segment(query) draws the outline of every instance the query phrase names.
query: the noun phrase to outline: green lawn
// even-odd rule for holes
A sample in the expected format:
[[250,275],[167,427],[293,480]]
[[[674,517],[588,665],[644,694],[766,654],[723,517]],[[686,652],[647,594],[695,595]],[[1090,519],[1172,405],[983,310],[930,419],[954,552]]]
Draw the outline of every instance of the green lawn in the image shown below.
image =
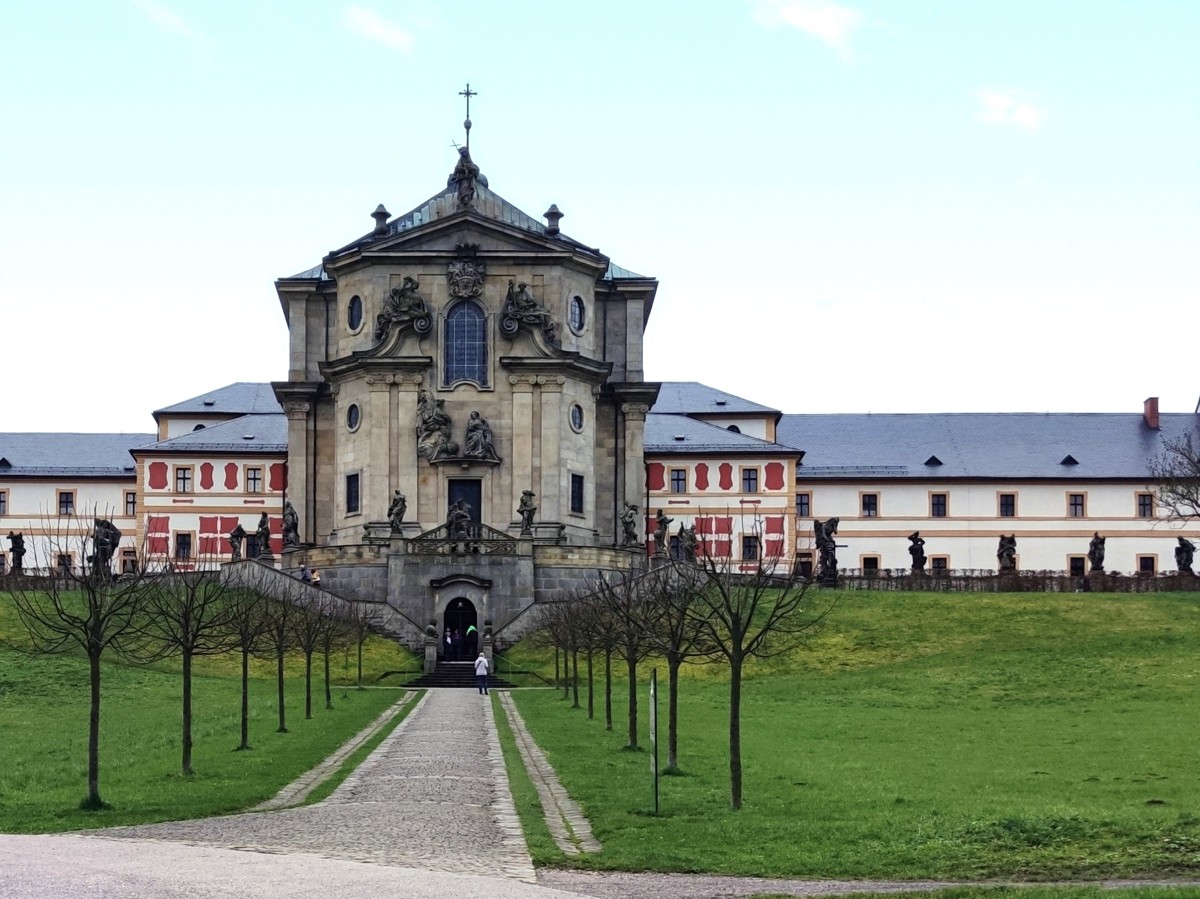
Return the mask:
[[[686,775],[661,780],[663,817],[653,817],[648,755],[623,751],[624,682],[616,689],[615,730],[610,733],[551,691],[523,691],[516,697],[521,711],[568,788],[586,809],[605,852],[578,863],[600,867],[814,877],[990,878],[1200,875],[1200,753],[1194,727],[1200,672],[1200,598],[1194,595],[976,595],[847,593],[809,648],[785,660],[757,666],[744,694],[745,809],[728,810],[727,691],[717,666],[692,669],[682,686],[680,760]],[[523,664],[538,664],[537,654],[527,653]]]
[[[314,659],[314,719],[305,721],[302,659],[289,658],[286,699],[289,734],[277,734],[273,661],[256,661],[251,689],[250,752],[232,752],[239,742],[240,660],[236,655],[199,660],[194,687],[194,778],[180,777],[180,678],[172,663],[149,668],[106,664],[103,673],[100,791],[112,809],[85,813],[76,807],[86,791],[88,684],[86,661],[78,656],[33,656],[0,648],[0,832],[33,833],[205,816],[243,809],[267,798],[325,757],[400,697],[395,686],[355,690],[355,656],[339,653],[331,672],[334,682],[333,709],[325,710],[320,661]],[[389,642],[372,640],[366,656],[365,681],[409,664],[410,655]],[[14,640],[20,635],[0,613],[0,627]],[[404,677],[391,677],[385,683],[403,684]]]

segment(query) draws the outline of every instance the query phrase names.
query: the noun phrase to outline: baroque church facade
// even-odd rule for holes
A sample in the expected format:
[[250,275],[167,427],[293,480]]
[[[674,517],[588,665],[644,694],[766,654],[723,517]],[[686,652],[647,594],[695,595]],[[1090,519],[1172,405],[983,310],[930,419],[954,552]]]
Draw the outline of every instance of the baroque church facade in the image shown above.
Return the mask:
[[395,219],[380,205],[371,232],[328,254],[318,266],[275,283],[290,335],[288,379],[272,386],[287,419],[288,496],[298,519],[298,546],[285,552],[284,566],[319,568],[324,586],[345,598],[388,602],[405,631],[489,625],[500,635],[537,600],[555,597],[602,571],[627,571],[644,559],[640,526],[628,527],[631,506],[644,505],[644,424],[659,387],[644,380],[642,340],[658,282],[615,265],[603,253],[562,233],[555,205],[539,221],[495,194],[465,148],[444,189]]

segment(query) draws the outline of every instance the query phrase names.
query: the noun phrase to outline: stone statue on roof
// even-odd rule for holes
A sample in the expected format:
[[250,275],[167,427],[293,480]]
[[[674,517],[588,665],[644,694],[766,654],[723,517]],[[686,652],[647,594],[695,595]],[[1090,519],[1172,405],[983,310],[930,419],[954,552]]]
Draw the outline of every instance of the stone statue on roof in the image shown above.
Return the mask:
[[448,184],[456,185],[458,204],[460,208],[472,207],[475,198],[477,185],[487,187],[487,178],[481,174],[478,166],[472,162],[468,146],[459,147],[459,160],[450,178]]

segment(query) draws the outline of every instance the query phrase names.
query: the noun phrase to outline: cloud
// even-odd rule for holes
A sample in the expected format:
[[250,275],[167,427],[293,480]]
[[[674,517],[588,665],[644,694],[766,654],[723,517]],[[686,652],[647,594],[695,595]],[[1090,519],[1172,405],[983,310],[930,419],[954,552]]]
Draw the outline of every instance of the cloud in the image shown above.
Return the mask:
[[1045,120],[1047,114],[1046,109],[1035,105],[1015,91],[1004,89],[982,89],[977,92],[977,98],[980,104],[978,114],[979,120],[986,124],[1016,127],[1028,131],[1036,130]]
[[177,13],[153,0],[133,0],[133,5],[152,23],[161,30],[197,41],[204,39],[204,35]]
[[810,34],[834,49],[844,58],[848,58],[851,50],[850,43],[853,33],[864,22],[864,15],[859,11],[835,4],[829,0],[755,0],[754,20],[760,24],[769,27],[787,26]]
[[408,30],[384,18],[376,12],[353,4],[344,11],[343,23],[350,31],[366,39],[406,52],[411,51],[414,45],[414,37]]

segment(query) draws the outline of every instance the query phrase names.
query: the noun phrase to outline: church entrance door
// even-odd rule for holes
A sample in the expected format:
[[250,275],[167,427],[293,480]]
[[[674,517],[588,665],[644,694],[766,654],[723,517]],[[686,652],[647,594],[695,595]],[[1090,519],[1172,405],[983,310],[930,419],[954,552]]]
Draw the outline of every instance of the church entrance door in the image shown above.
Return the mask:
[[[450,601],[444,612],[444,627],[442,641],[442,649],[449,661],[473,661],[479,650],[478,616],[474,604],[466,597],[459,597]],[[448,631],[451,639],[449,650],[445,644],[445,636]]]
[[480,479],[448,479],[448,505],[452,508],[460,499],[467,504],[471,524],[476,525],[480,523],[482,488],[482,483]]

